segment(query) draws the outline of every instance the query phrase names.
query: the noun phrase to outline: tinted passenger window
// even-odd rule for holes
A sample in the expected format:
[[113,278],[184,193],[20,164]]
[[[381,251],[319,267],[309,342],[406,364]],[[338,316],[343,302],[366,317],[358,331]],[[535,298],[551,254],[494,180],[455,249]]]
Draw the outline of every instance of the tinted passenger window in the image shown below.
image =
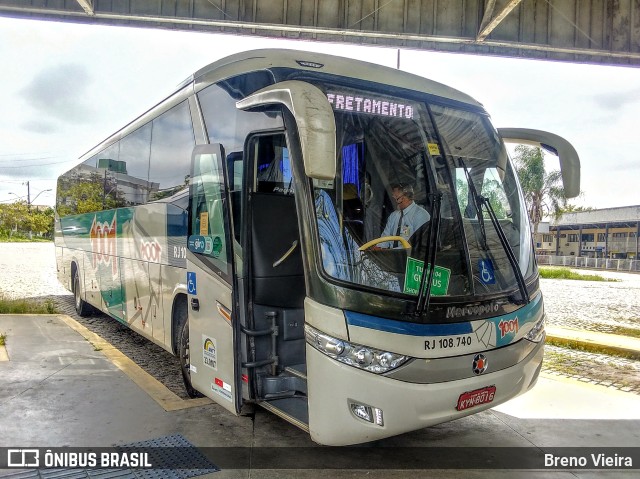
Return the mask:
[[118,174],[118,187],[121,190],[127,205],[131,206],[139,204],[144,204],[148,202],[149,196],[153,191],[153,185],[148,181],[150,148],[151,138],[151,124],[149,123],[130,134],[120,141],[120,147],[118,164],[111,171]]
[[264,72],[257,72],[244,76],[230,79],[217,85],[210,86],[198,93],[198,99],[201,106],[210,143],[220,143],[225,151],[229,180],[231,205],[233,214],[232,220],[235,240],[240,241],[244,215],[241,209],[242,202],[244,145],[250,133],[269,130],[283,129],[282,115],[279,110],[264,112],[248,112],[237,109],[235,105],[236,101],[271,83],[270,76]]
[[284,134],[277,134],[275,135],[263,135],[257,136],[251,139],[250,157],[255,167],[256,176],[255,191],[291,195],[294,193],[293,184],[293,178],[288,149],[286,145]]
[[188,187],[191,154],[195,145],[194,135],[188,103],[185,101],[169,110],[153,121],[149,178],[152,190],[149,201],[155,201],[174,196]]
[[[118,164],[119,152],[119,144],[115,143],[67,172],[59,177],[57,184],[57,191],[56,210],[60,217],[71,215],[87,213],[124,206],[125,202],[124,194],[118,188],[117,179],[110,168],[116,168]],[[101,169],[97,165],[102,165]]]

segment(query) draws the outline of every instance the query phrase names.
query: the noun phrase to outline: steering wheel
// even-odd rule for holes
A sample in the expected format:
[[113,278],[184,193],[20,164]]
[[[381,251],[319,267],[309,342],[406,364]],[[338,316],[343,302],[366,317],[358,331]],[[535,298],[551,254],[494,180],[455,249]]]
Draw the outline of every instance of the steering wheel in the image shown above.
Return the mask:
[[406,239],[400,236],[385,236],[378,238],[374,239],[366,243],[359,247],[359,251],[365,251],[371,247],[383,242],[392,241],[396,241],[400,242],[405,249],[410,249],[411,245]]

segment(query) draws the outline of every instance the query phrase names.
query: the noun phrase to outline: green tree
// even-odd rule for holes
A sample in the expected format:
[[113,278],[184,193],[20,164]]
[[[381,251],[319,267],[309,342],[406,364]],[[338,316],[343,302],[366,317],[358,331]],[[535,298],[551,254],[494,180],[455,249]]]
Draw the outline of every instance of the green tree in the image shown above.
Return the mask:
[[533,229],[533,233],[537,234],[539,224],[545,216],[552,216],[558,218],[562,213],[562,209],[567,205],[562,182],[561,173],[558,169],[549,172],[545,170],[543,154],[541,148],[522,145],[518,145],[515,149],[514,163],[523,191],[528,213]]
[[595,209],[592,207],[588,207],[578,206],[571,204],[567,203],[566,205],[559,210],[559,215],[561,216],[566,213],[572,213],[588,211],[592,211]]
[[9,204],[3,205],[1,212],[0,219],[2,225],[2,229],[7,232],[10,237],[14,230],[21,231],[28,231],[29,223],[29,219],[27,203],[24,201],[20,201]]
[[42,211],[32,210],[29,214],[29,231],[46,236],[51,237],[53,232],[54,216],[54,212],[52,208],[48,208]]

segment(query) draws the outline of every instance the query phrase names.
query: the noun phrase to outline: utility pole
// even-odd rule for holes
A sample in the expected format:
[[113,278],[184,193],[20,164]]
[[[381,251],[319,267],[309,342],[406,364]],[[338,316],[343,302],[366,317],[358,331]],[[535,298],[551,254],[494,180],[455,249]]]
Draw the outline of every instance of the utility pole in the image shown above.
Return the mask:
[[28,191],[27,198],[28,210],[29,212],[31,207],[30,192],[30,185],[29,181],[26,181],[27,191]]

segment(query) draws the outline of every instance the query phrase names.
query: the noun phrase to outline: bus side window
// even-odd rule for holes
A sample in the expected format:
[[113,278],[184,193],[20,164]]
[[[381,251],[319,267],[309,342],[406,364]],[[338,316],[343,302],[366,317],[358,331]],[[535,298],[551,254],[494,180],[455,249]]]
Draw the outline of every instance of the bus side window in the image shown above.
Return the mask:
[[255,163],[256,187],[256,192],[269,193],[274,193],[286,195],[292,195],[294,191],[293,184],[293,178],[288,150],[285,139],[284,134],[279,133],[277,134],[256,136],[251,139],[250,154]]

